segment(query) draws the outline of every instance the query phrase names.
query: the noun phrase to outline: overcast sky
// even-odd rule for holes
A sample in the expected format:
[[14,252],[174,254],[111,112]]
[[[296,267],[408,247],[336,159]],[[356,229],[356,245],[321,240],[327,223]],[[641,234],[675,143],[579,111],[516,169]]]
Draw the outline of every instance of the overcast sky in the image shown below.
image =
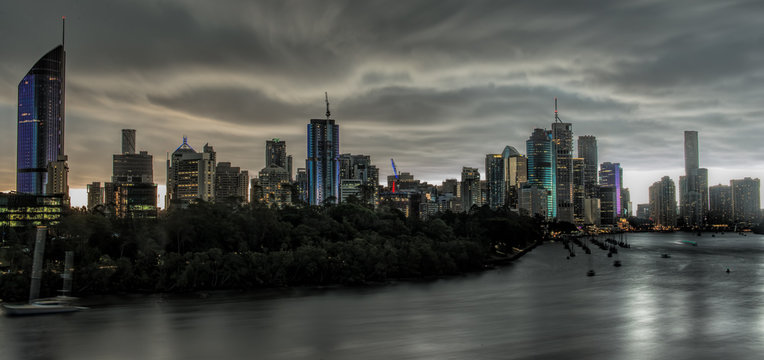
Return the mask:
[[265,140],[276,137],[284,139],[297,167],[304,167],[306,128],[309,119],[324,117],[324,90],[329,92],[332,115],[341,127],[341,153],[370,154],[383,179],[392,172],[388,160],[394,158],[399,169],[431,183],[459,177],[462,165],[484,169],[485,155],[512,145],[525,154],[525,142],[535,127],[551,128],[554,96],[559,98],[560,118],[573,124],[574,135],[596,135],[600,162],[621,162],[634,205],[648,201],[647,187],[667,174],[675,180],[683,173],[683,130],[699,131],[701,167],[709,168],[709,182],[728,184],[730,178],[762,177],[764,166],[760,155],[763,130],[764,50],[761,1],[389,1],[149,1],[8,1],[0,9],[0,190],[14,190],[16,161],[17,84],[37,59],[61,42],[61,15],[66,15],[67,84],[66,151],[69,157],[71,189],[82,189],[89,182],[110,180],[112,154],[120,151],[120,128],[137,129],[137,147],[154,154],[154,182],[165,185],[165,158],[188,136],[190,145],[199,151],[206,142],[216,148],[218,161],[229,161],[255,175],[264,165]]

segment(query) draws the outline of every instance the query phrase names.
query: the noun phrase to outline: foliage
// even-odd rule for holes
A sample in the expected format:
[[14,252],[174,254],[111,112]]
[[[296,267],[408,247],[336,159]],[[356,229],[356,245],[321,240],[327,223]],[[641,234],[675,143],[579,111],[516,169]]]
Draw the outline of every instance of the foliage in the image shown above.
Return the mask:
[[[221,289],[246,289],[300,285],[361,284],[407,278],[449,275],[479,270],[492,258],[511,255],[517,248],[524,248],[541,238],[538,221],[502,209],[476,208],[467,213],[446,213],[424,221],[404,217],[400,211],[388,208],[372,209],[358,201],[323,207],[306,206],[277,209],[258,204],[238,206],[230,203],[200,203],[167,212],[158,220],[128,221],[80,212],[68,214],[54,230],[45,252],[46,268],[41,296],[54,296],[61,283],[57,274],[63,271],[63,251],[75,251],[74,293],[79,295],[122,292],[176,292]],[[34,233],[29,231],[14,236],[14,240],[6,241],[5,256],[14,259],[13,264],[0,279],[0,298],[19,301],[27,296]]]

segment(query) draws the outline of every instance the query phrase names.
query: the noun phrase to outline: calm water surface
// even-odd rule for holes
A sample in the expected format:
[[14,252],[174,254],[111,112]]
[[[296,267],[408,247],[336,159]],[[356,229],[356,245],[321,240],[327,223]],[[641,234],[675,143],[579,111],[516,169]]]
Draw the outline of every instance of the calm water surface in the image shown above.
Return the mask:
[[[150,296],[88,299],[96,303],[92,309],[81,313],[25,318],[0,318],[0,359],[426,359],[553,359],[572,358],[601,359],[758,359],[764,354],[764,237],[750,234],[746,236],[677,233],[669,234],[631,234],[627,237],[633,248],[618,251],[623,267],[615,268],[605,252],[593,246],[591,256],[578,249],[577,256],[568,261],[561,243],[544,244],[510,266],[478,274],[423,283],[401,283],[377,287],[316,290],[299,289],[240,294],[213,294],[206,298]],[[597,271],[594,277],[585,276],[590,267]],[[699,241],[696,248],[681,240]],[[660,258],[661,253],[671,253],[670,259]]]

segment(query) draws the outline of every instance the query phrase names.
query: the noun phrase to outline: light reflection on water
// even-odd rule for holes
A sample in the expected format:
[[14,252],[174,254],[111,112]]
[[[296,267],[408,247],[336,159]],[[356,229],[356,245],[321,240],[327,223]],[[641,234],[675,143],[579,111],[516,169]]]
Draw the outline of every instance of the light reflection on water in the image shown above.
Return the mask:
[[[95,298],[92,310],[75,314],[25,318],[0,318],[0,359],[300,359],[445,359],[483,358],[488,359],[529,358],[645,359],[668,358],[758,358],[764,347],[764,261],[764,238],[749,234],[746,238],[735,234],[698,237],[691,233],[667,234],[630,234],[631,249],[621,249],[617,257],[625,266],[616,269],[604,252],[593,246],[591,256],[579,251],[578,256],[567,261],[561,243],[543,245],[512,265],[493,271],[449,279],[363,288],[267,290],[255,293],[213,293],[208,298],[147,296]],[[682,239],[700,242],[697,247],[681,243]],[[596,277],[584,276],[589,267],[597,271]],[[671,259],[661,259],[660,253],[671,253]]]

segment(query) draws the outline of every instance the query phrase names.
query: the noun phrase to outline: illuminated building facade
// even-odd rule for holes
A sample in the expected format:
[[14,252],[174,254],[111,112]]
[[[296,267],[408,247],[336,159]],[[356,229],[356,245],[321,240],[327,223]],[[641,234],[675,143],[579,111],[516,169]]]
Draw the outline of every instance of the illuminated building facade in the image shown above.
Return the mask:
[[0,228],[29,228],[37,226],[51,226],[59,223],[63,213],[64,205],[63,199],[61,195],[39,195],[15,193],[0,193]]
[[307,155],[306,166],[308,202],[311,205],[323,205],[327,203],[338,203],[340,199],[340,179],[339,152],[339,125],[336,125],[334,120],[328,119],[329,113],[327,109],[327,119],[311,119],[307,127]]
[[16,188],[18,193],[34,194],[38,195],[47,194],[48,173],[48,163],[58,161],[64,154],[65,104],[65,53],[63,45],[56,47],[38,60],[18,84],[17,173]]
[[[600,197],[602,210],[602,224],[609,224],[614,224],[616,219],[622,216],[623,212],[622,195],[622,182],[623,184],[622,170],[619,163],[603,162],[600,167],[599,181],[600,195],[605,194],[609,197],[606,200]],[[613,188],[611,197],[610,192],[602,188]],[[612,215],[603,213],[606,211],[613,211]],[[609,202],[613,202],[613,206],[609,206]],[[609,220],[613,219],[612,223]]]
[[205,201],[214,201],[214,187],[216,160],[214,149],[207,144],[201,153],[196,152],[187,142],[187,138],[183,137],[183,143],[172,154],[167,161],[167,196],[166,203],[168,207],[179,206],[183,207],[194,201],[200,200]]
[[534,185],[549,192],[547,199],[547,219],[553,219],[557,217],[557,188],[555,164],[556,164],[556,156],[555,145],[553,141],[551,132],[536,127],[530,137],[526,142],[528,181],[528,185]]
[[505,181],[505,160],[501,154],[486,154],[485,162],[487,189],[487,202],[490,207],[494,209],[504,206],[507,199],[507,185]]

